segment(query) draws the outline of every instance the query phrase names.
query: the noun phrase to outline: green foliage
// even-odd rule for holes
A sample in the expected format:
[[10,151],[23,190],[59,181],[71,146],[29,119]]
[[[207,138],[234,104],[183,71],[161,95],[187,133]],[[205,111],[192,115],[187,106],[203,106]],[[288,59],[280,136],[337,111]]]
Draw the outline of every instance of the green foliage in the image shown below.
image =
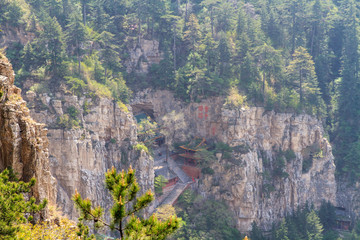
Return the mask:
[[165,185],[166,186],[167,181],[163,175],[158,175],[160,176],[155,177],[154,182],[155,193],[158,195],[162,195],[162,189]]
[[249,153],[251,149],[250,148],[248,145],[248,144],[245,143],[234,147],[233,146],[233,151],[243,154],[245,154]]
[[141,143],[137,143],[137,144],[133,146],[134,149],[140,152],[142,151],[146,151],[144,152],[149,153],[149,149],[145,145]]
[[[259,227],[254,222],[252,226],[252,230],[250,235],[250,239],[264,239],[279,240],[302,239],[312,240],[313,239],[325,239],[334,240],[338,239],[338,234],[332,230],[332,224],[336,218],[334,208],[331,204],[324,201],[321,206],[319,213],[316,212],[313,208],[306,205],[302,208],[299,208],[291,214],[287,216],[280,222],[273,227],[271,237],[269,238],[265,238],[263,233]],[[322,222],[331,223],[325,228],[323,228]]]
[[319,218],[314,210],[312,210],[307,216],[306,220],[307,224],[306,225],[306,229],[307,239],[310,240],[322,240],[323,238],[322,231],[323,233],[323,226],[322,226]]
[[205,167],[201,169],[201,172],[204,174],[213,175],[215,173],[213,169],[209,167]]
[[222,153],[222,158],[225,159],[230,159],[231,157],[231,156],[233,149],[227,144],[223,142],[218,142],[217,144],[216,142],[215,149],[215,153]]
[[15,235],[20,231],[20,224],[28,221],[32,221],[34,214],[39,212],[44,209],[47,203],[47,200],[44,200],[38,204],[36,204],[36,200],[33,196],[27,199],[23,195],[29,193],[35,184],[36,180],[33,178],[27,183],[18,180],[14,173],[11,169],[5,169],[0,175],[0,239],[15,239]]
[[289,240],[288,235],[287,237],[288,233],[288,228],[287,228],[285,219],[284,218],[280,225],[278,229],[277,229],[275,234],[276,238],[276,239],[281,240]]
[[69,129],[76,128],[80,127],[80,121],[78,118],[79,111],[76,107],[72,106],[69,106],[66,113],[58,117],[57,122],[57,126],[61,128],[65,128]]
[[322,201],[318,214],[320,221],[323,226],[324,230],[324,239],[329,239],[329,240],[333,239],[337,239],[338,234],[333,230],[336,225],[336,221],[337,217],[336,215],[335,208],[331,203],[331,202]]
[[185,190],[183,194],[178,198],[177,209],[178,214],[185,221],[184,225],[177,231],[171,239],[199,239],[220,240],[225,239],[229,240],[234,239],[240,239],[240,233],[236,230],[235,225],[234,217],[225,204],[214,200],[207,200],[198,195],[190,190]]
[[265,236],[264,238],[262,231],[261,230],[258,226],[256,222],[254,221],[252,224],[252,229],[249,236],[251,240],[265,240]]
[[90,108],[89,110],[90,103],[86,100],[85,99],[83,106],[82,106],[84,114],[85,115],[90,113]]
[[[321,1],[317,0],[301,1],[223,1],[203,0],[191,1],[149,0],[119,1],[83,0],[79,1],[57,0],[0,0],[0,20],[2,33],[5,37],[23,35],[29,40],[25,46],[17,41],[7,45],[6,51],[16,71],[16,82],[20,87],[29,78],[41,84],[47,82],[57,87],[65,83],[73,94],[80,96],[86,94],[109,98],[127,104],[131,96],[130,86],[135,89],[152,87],[171,90],[184,101],[200,101],[205,98],[215,96],[227,97],[225,105],[237,109],[249,105],[262,106],[268,111],[307,113],[323,118],[329,130],[330,141],[335,144],[334,151],[337,163],[337,170],[354,181],[358,179],[360,170],[358,145],[360,133],[358,126],[360,90],[358,82],[359,48],[359,11],[356,1]],[[147,57],[142,56],[145,41],[155,39],[159,42],[160,56]],[[145,61],[151,65],[146,73],[137,71],[146,66]],[[136,63],[132,62],[135,55],[140,58]],[[48,92],[58,88],[48,88]]]
[[138,127],[138,140],[143,142],[151,139],[155,137],[157,132],[156,131],[156,130],[158,127],[157,123],[154,121],[148,116],[147,118],[143,118],[137,125]]
[[206,149],[203,148],[196,152],[195,157],[197,157],[199,159],[197,163],[202,167],[208,167],[217,160],[214,154],[214,151],[210,151]]
[[289,149],[285,151],[284,154],[285,159],[286,157],[287,162],[290,162],[296,159],[296,156],[293,150],[291,149]]
[[95,228],[99,228],[105,226],[120,234],[121,239],[164,239],[175,231],[179,226],[179,218],[173,216],[164,221],[159,221],[155,215],[150,216],[150,218],[146,219],[135,216],[135,213],[139,213],[143,209],[147,207],[154,199],[154,197],[150,190],[139,197],[136,196],[140,189],[137,182],[136,182],[135,171],[130,167],[127,172],[123,171],[118,173],[114,167],[105,174],[105,184],[113,199],[113,205],[110,210],[111,221],[109,224],[103,219],[104,209],[99,206],[97,207],[93,207],[91,201],[88,199],[82,199],[81,195],[77,192],[73,196],[74,203],[80,214],[78,228],[79,229],[78,234],[83,239],[93,239],[94,235],[89,237],[89,228],[85,224],[86,221],[92,221]]

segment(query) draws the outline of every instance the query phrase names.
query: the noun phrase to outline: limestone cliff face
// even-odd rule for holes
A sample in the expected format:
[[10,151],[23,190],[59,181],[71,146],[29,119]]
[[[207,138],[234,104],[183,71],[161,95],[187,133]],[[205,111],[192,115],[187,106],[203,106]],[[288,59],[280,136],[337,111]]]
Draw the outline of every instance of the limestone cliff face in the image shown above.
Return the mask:
[[131,72],[133,71],[137,73],[146,73],[148,72],[148,68],[153,64],[159,64],[160,62],[163,58],[163,54],[159,49],[159,42],[155,40],[151,40],[141,39],[129,52],[130,58],[125,64],[127,68],[127,72]]
[[[57,181],[57,205],[70,217],[77,216],[71,198],[76,189],[85,197],[89,198],[107,209],[111,206],[111,199],[104,187],[104,173],[113,166],[119,169],[126,169],[131,165],[136,169],[138,181],[143,191],[153,188],[154,175],[153,168],[153,159],[144,152],[138,152],[132,149],[137,137],[136,124],[133,116],[130,112],[120,109],[116,102],[108,99],[94,99],[74,96],[68,93],[59,92],[54,95],[42,94],[38,95],[30,91],[25,95],[29,102],[31,114],[37,121],[47,124],[48,128],[50,163],[51,171]],[[63,122],[75,121],[80,125],[71,129],[59,125],[60,118]],[[67,121],[64,116],[70,117]]]
[[14,86],[14,73],[10,64],[5,57],[0,54],[0,171],[7,167],[12,167],[22,180],[28,181],[34,176],[37,180],[32,194],[38,199],[42,199],[47,198],[51,204],[55,202],[56,190],[54,186],[56,181],[52,176],[50,172],[48,147],[47,130],[44,125],[36,122],[30,117],[29,110],[26,106],[26,102],[22,99],[20,89]]
[[[211,166],[215,172],[213,175],[203,175],[198,184],[199,191],[205,196],[213,196],[217,199],[221,199],[227,202],[237,217],[237,225],[239,230],[244,231],[250,230],[252,221],[257,221],[266,229],[271,228],[272,222],[280,219],[287,213],[308,202],[318,207],[323,199],[335,203],[336,186],[334,174],[335,168],[331,146],[323,136],[322,124],[316,118],[303,114],[299,115],[282,113],[266,112],[263,108],[255,107],[236,109],[228,108],[221,99],[214,98],[198,103],[193,103],[186,105],[174,99],[171,93],[167,91],[153,91],[147,90],[137,94],[132,104],[134,110],[152,112],[159,122],[168,128],[163,132],[167,135],[167,142],[182,141],[191,136],[198,136],[213,140],[222,141],[234,148],[231,159],[224,160],[219,155],[219,160]],[[283,164],[282,169],[279,174],[279,158]],[[292,153],[290,157],[284,158],[284,152]]]

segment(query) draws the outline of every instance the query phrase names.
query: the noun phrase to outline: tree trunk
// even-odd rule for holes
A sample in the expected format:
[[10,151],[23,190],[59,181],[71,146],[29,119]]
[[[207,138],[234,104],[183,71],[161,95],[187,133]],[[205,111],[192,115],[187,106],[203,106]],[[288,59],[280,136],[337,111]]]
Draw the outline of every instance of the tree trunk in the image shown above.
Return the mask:
[[174,69],[174,73],[176,70],[176,23],[174,23],[173,36],[173,55],[174,61],[173,59]]
[[78,39],[76,39],[77,53],[78,67],[78,74],[80,75],[81,66],[80,55],[80,47],[78,41]]
[[300,69],[300,105],[302,105],[303,99],[302,84],[302,69]]
[[263,73],[263,78],[262,91],[264,99],[264,103],[265,101],[265,88],[266,74],[264,70]]
[[210,13],[211,27],[211,31],[213,39],[214,37],[214,33],[213,24],[214,26],[213,19],[213,8],[211,8]]
[[138,26],[139,24],[138,31],[138,43],[140,47],[141,39],[141,20],[139,17],[138,21],[139,19],[139,23]]
[[[292,9],[293,13],[292,11],[292,39],[291,46],[292,44],[291,48],[292,46],[291,51],[291,56],[294,53],[295,49],[295,35],[296,37],[295,31],[296,17],[295,13],[295,9]],[[294,8],[293,6],[292,8]]]
[[86,27],[86,4],[84,0],[82,5],[83,11],[83,23]]
[[122,221],[121,219],[119,224],[120,234],[120,239],[123,240],[124,239],[122,227]]

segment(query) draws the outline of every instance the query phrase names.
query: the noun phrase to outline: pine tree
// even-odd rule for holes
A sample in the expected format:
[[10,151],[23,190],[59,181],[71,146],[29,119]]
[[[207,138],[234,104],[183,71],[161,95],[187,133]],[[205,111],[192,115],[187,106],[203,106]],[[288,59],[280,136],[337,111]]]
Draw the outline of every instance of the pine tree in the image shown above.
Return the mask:
[[306,227],[307,239],[310,240],[322,240],[323,238],[322,231],[323,233],[323,227],[321,223],[319,218],[314,210],[313,210],[307,215],[306,222]]
[[30,192],[32,187],[35,185],[36,180],[33,178],[27,183],[18,180],[14,173],[11,169],[5,169],[0,175],[0,239],[10,239],[8,240],[16,239],[15,236],[20,228],[19,224],[33,219],[33,215],[38,212],[45,208],[48,200],[43,200],[40,204],[36,204],[36,200],[33,196],[28,200],[24,199],[24,195]]
[[288,228],[287,228],[285,219],[283,219],[279,227],[276,232],[276,239],[279,240],[289,240],[288,235],[287,237],[288,233]]
[[43,31],[40,36],[39,44],[46,48],[46,58],[51,62],[48,66],[48,71],[54,76],[58,77],[62,75],[62,71],[61,70],[64,57],[65,44],[64,37],[61,26],[60,25],[55,17],[51,18],[47,17],[43,27]]
[[342,72],[342,78],[340,87],[339,108],[339,127],[338,129],[336,153],[337,159],[341,159],[341,161],[337,161],[337,168],[348,175],[353,180],[359,178],[359,162],[360,152],[359,129],[360,107],[359,103],[360,99],[359,63],[359,56],[358,49],[359,45],[358,32],[358,18],[356,17],[357,11],[355,1],[350,0],[348,1],[343,1],[341,7],[344,18],[344,42]]
[[275,77],[277,73],[281,72],[281,58],[279,52],[272,47],[265,43],[263,45],[259,46],[254,49],[255,58],[262,73],[262,92],[265,97],[265,88],[266,82],[269,83],[272,77]]
[[104,226],[108,227],[113,231],[117,231],[120,235],[121,239],[144,239],[144,238],[161,240],[167,238],[165,237],[174,232],[179,226],[179,220],[176,216],[164,221],[159,221],[155,215],[152,215],[149,219],[145,219],[135,216],[140,211],[148,206],[153,201],[154,197],[150,190],[138,198],[137,194],[140,190],[135,175],[135,171],[130,167],[127,172],[123,171],[118,173],[114,167],[105,174],[105,181],[106,187],[111,193],[113,200],[113,205],[110,211],[112,221],[109,223],[105,222],[102,217],[104,211],[100,206],[93,208],[90,199],[83,199],[77,191],[73,197],[76,208],[80,211],[79,225],[78,223],[79,230],[78,234],[84,238],[82,239],[92,239],[92,236],[88,237],[89,229],[84,223],[86,221],[93,221],[95,228],[98,228]]
[[322,103],[320,96],[320,91],[318,87],[318,84],[313,61],[310,54],[308,54],[305,48],[299,46],[295,51],[293,55],[293,59],[290,63],[286,70],[288,77],[292,83],[292,85],[299,94],[300,101],[300,105],[303,107],[307,105],[313,106],[312,105],[316,106],[321,109]]
[[250,233],[250,239],[253,240],[265,240],[265,239],[260,228],[258,226],[255,221],[252,224],[252,229]]
[[187,41],[188,45],[188,49],[194,51],[198,50],[198,48],[200,44],[200,40],[202,39],[199,22],[197,18],[194,14],[191,14],[189,18],[189,20],[186,24],[187,29],[184,33],[184,39]]
[[161,196],[162,192],[162,188],[166,186],[166,183],[167,181],[163,175],[159,175],[158,177],[155,177],[154,185],[156,194],[160,194]]
[[87,35],[85,26],[82,22],[80,16],[75,13],[71,15],[69,24],[67,26],[66,37],[69,48],[71,46],[74,51],[76,54],[78,62],[78,72],[80,75],[80,68],[81,58],[84,52],[82,47],[83,43],[87,40]]

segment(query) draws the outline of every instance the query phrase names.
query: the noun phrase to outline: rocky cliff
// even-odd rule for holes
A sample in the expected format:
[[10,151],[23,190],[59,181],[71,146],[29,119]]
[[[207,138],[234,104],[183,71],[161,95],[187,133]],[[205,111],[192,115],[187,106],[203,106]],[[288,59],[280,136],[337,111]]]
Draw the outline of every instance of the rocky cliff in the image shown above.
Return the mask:
[[28,181],[34,176],[37,180],[36,184],[33,190],[33,195],[38,199],[42,199],[47,198],[50,203],[54,204],[56,194],[55,181],[50,172],[48,147],[47,130],[44,125],[36,122],[30,117],[30,114],[25,102],[22,98],[20,89],[14,86],[14,73],[10,64],[4,56],[0,54],[0,171],[7,167],[12,167],[19,176],[21,180]]
[[336,186],[334,174],[335,168],[331,146],[324,137],[322,125],[316,118],[302,114],[298,115],[286,113],[267,112],[262,108],[258,107],[240,108],[231,108],[224,104],[224,99],[214,98],[197,103],[185,104],[176,100],[170,92],[146,90],[137,94],[132,103],[134,111],[151,113],[166,128],[164,132],[170,145],[174,142],[185,140],[195,136],[205,137],[209,141],[221,141],[231,146],[233,150],[230,159],[224,159],[220,156],[217,162],[211,166],[214,171],[214,175],[203,175],[198,184],[198,188],[201,194],[226,201],[237,217],[237,225],[239,230],[244,231],[250,230],[252,221],[260,223],[264,229],[270,229],[273,221],[278,220],[286,214],[308,202],[318,207],[323,199],[335,203]]
[[154,177],[153,166],[153,160],[147,153],[134,150],[133,146],[136,142],[137,136],[136,123],[130,109],[120,108],[117,103],[111,100],[102,98],[78,97],[60,90],[55,94],[36,94],[29,90],[26,95],[32,117],[38,121],[44,123],[48,126],[49,151],[51,172],[57,181],[57,204],[63,212],[72,217],[77,216],[71,198],[76,189],[85,197],[89,198],[107,209],[111,206],[112,200],[105,190],[104,185],[104,173],[113,166],[119,169],[126,169],[131,165],[136,169],[138,181],[143,191],[153,188]]

